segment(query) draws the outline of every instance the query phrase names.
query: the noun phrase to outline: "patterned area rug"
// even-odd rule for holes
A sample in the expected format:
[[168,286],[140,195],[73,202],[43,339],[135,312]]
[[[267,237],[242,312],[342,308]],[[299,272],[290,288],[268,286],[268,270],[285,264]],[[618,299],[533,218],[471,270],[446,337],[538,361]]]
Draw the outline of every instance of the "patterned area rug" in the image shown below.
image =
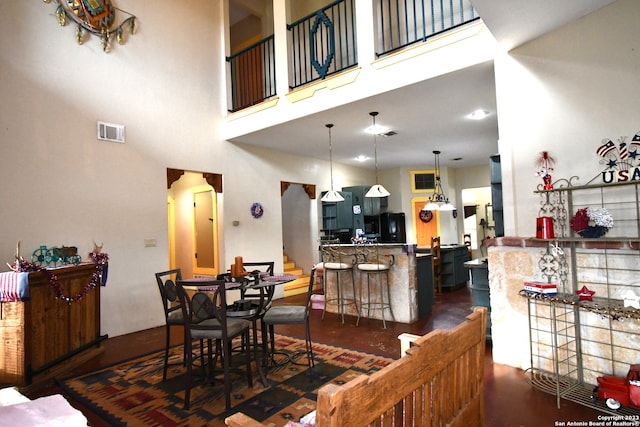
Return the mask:
[[[116,364],[108,368],[57,381],[64,391],[114,426],[224,426],[224,419],[232,413],[242,412],[269,426],[282,426],[290,420],[298,421],[301,417],[314,410],[318,388],[329,382],[344,383],[363,373],[372,373],[391,363],[394,359],[322,344],[314,343],[315,368],[289,363],[271,369],[267,371],[268,387],[263,385],[254,368],[254,386],[249,389],[244,374],[234,376],[232,390],[232,407],[230,412],[225,412],[224,397],[221,377],[212,383],[196,376],[191,393],[191,408],[187,412],[183,408],[185,368],[180,365],[182,357],[182,346],[172,348],[169,369],[166,381],[162,381],[164,351]],[[304,349],[304,341],[286,336],[276,335],[276,348],[289,356]],[[298,360],[306,361],[304,356]]]

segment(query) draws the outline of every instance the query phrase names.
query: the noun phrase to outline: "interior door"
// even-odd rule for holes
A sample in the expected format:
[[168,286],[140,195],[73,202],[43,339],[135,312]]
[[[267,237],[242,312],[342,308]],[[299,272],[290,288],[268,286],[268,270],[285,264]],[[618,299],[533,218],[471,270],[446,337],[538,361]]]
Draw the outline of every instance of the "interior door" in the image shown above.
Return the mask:
[[212,189],[197,191],[193,191],[194,227],[194,260],[193,269],[194,273],[214,276],[218,274],[217,250],[216,204],[216,194]]
[[432,214],[423,215],[421,220],[420,213],[425,204],[425,200],[413,200],[413,208],[414,228],[416,235],[416,240],[417,246],[427,248],[431,246],[431,238],[439,234],[438,228],[439,220],[439,215],[438,211],[428,211]]

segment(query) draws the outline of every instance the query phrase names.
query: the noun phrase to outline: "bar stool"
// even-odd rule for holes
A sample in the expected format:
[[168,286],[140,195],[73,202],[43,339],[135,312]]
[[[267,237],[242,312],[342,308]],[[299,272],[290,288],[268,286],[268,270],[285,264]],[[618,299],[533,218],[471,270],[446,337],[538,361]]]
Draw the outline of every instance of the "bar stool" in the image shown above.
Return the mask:
[[[340,314],[342,323],[344,323],[344,319],[345,307],[353,305],[357,315],[356,325],[359,321],[360,313],[356,300],[356,296],[354,274],[355,255],[343,253],[338,246],[328,245],[322,246],[322,256],[323,262],[315,267],[323,269],[323,275],[325,295],[324,306],[322,317],[324,319],[328,303],[338,306],[338,313]],[[327,291],[330,285],[329,276],[330,273],[335,274],[335,297],[328,298]],[[339,279],[347,274],[350,278],[352,291],[350,297],[345,295],[346,285]]]
[[[360,306],[362,311],[366,306],[368,318],[371,309],[376,309],[380,310],[384,329],[386,329],[385,310],[389,310],[392,319],[395,323],[395,318],[392,310],[391,303],[389,279],[389,272],[395,261],[393,254],[383,255],[379,254],[379,249],[377,244],[375,244],[375,250],[371,247],[364,246],[359,252],[360,257],[357,266],[360,276],[366,273],[367,281],[367,296],[366,303],[362,296],[363,290],[363,281],[360,279]],[[383,284],[381,276],[384,273],[386,277],[386,283]],[[372,293],[372,277],[374,278],[373,283],[374,288]],[[357,324],[359,323],[359,318]]]

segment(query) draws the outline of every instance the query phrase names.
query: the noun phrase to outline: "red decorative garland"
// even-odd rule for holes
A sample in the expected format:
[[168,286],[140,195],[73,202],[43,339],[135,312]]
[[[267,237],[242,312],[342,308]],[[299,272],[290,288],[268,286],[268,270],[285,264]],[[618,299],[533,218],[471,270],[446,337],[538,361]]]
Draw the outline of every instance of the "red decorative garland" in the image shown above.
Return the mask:
[[60,299],[69,303],[81,301],[88,294],[90,290],[99,285],[101,281],[104,267],[108,262],[108,254],[104,253],[91,253],[90,256],[96,264],[95,271],[92,273],[90,282],[85,286],[73,297],[65,295],[60,284],[59,283],[56,275],[52,272],[44,267],[32,263],[21,258],[19,261],[19,272],[32,272],[41,271],[48,275],[49,279],[49,283],[55,293],[56,298]]

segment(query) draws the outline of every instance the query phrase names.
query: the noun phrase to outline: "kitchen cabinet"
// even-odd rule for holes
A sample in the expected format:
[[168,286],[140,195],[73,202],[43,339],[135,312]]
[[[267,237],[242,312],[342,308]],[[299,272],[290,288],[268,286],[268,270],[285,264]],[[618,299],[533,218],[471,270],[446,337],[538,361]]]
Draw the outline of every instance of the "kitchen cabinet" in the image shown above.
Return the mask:
[[322,202],[322,232],[328,232],[339,231],[353,229],[352,203],[352,192],[342,191],[340,193],[344,199],[342,202]]

